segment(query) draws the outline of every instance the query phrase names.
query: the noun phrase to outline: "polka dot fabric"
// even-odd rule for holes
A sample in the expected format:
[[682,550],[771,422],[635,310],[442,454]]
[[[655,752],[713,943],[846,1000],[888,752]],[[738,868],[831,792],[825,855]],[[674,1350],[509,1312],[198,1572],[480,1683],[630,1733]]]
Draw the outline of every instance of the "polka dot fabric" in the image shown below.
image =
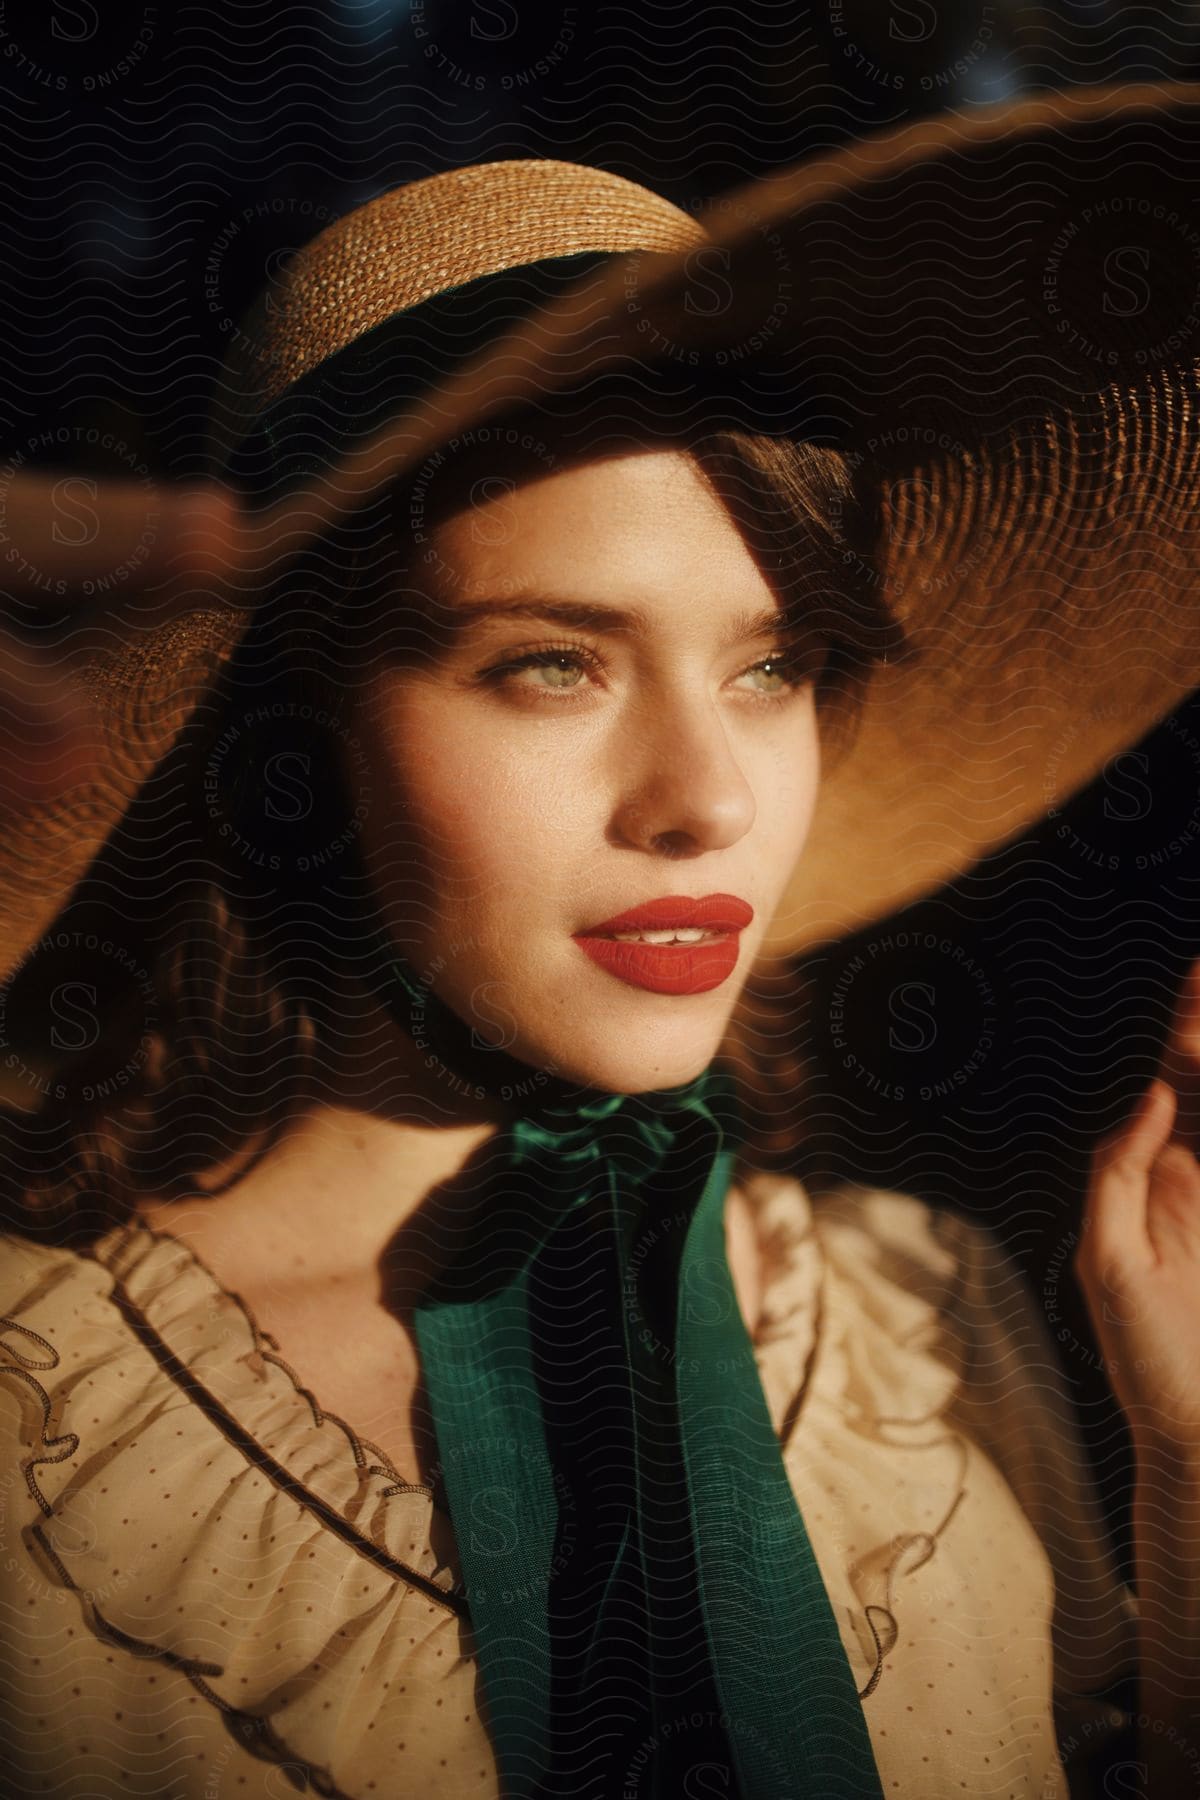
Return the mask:
[[[183,1243],[136,1223],[108,1234],[89,1256],[5,1237],[0,1282],[1,1597],[7,1646],[0,1657],[0,1737],[8,1748],[7,1794],[77,1800],[100,1793],[210,1800],[312,1791],[332,1797],[415,1792],[436,1800],[498,1795],[468,1625],[452,1591],[459,1575],[448,1519],[429,1490],[414,1486],[294,1379],[248,1311]],[[753,1347],[768,1404],[856,1680],[885,1792],[915,1800],[963,1792],[978,1800],[1068,1800],[1062,1755],[1098,1744],[1121,1720],[1098,1696],[1132,1665],[1136,1609],[1109,1556],[1053,1344],[1014,1267],[985,1229],[903,1194],[851,1187],[813,1200],[794,1178],[754,1171],[742,1177],[763,1263],[763,1306]]]

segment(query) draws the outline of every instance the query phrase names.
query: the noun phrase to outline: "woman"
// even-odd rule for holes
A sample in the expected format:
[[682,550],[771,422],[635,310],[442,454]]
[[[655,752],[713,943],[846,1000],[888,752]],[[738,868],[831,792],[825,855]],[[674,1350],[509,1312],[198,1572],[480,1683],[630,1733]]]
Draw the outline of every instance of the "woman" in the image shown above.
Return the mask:
[[[851,1192],[815,1207],[794,1178],[733,1168],[760,1095],[741,1051],[742,1117],[722,1064],[734,1006],[810,834],[827,745],[837,766],[853,700],[872,665],[904,649],[904,633],[867,578],[872,527],[843,456],[682,410],[668,376],[512,404],[487,431],[449,436],[275,586],[226,672],[222,691],[143,792],[56,933],[115,969],[101,1038],[67,1061],[21,1147],[24,1224],[5,1263],[6,1420],[29,1490],[11,1484],[10,1605],[26,1619],[9,1729],[17,1791],[270,1792],[275,1768],[322,1793],[1066,1793],[1053,1724],[1058,1701],[1072,1758],[1105,1731],[1103,1695],[1132,1665],[1137,1612],[1108,1558],[1050,1345],[989,1234],[905,1195]],[[498,289],[426,312],[390,306],[281,387],[241,462],[244,481],[293,474],[401,392],[439,340],[452,359],[514,306],[507,262]],[[1194,1236],[1195,1164],[1159,1154],[1171,1125],[1161,1091],[1110,1148],[1127,1190]],[[1142,1398],[1169,1452],[1163,1397],[1188,1365],[1184,1312]],[[1120,1193],[1099,1159],[1089,1244],[1116,1231]],[[624,185],[592,174],[594,206],[634,207]],[[631,244],[665,248],[647,199]],[[81,1002],[58,964],[50,974],[57,1014]],[[556,249],[572,216],[538,193]]]

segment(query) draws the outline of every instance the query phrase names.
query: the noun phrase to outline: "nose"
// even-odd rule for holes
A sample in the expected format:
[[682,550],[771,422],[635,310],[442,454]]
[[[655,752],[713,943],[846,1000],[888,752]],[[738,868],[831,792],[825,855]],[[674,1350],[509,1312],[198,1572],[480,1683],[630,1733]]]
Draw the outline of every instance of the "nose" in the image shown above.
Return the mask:
[[613,831],[620,842],[661,854],[685,858],[734,845],[753,825],[756,815],[755,796],[716,705],[694,692],[666,697],[660,691],[635,721],[631,720],[618,751],[620,800],[613,819]]

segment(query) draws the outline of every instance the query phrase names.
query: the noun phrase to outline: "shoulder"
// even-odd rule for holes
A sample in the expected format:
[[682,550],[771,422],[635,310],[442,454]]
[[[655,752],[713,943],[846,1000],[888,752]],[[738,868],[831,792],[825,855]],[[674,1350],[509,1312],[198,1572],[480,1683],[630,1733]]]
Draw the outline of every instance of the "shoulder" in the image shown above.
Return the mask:
[[[788,1399],[779,1417],[799,1419],[802,1433],[820,1426],[840,1437],[841,1421],[868,1406],[894,1418],[916,1420],[946,1413],[972,1360],[961,1338],[961,1297],[971,1236],[953,1215],[907,1192],[849,1183],[825,1190],[811,1189],[792,1174],[746,1169],[736,1180],[752,1219],[757,1248],[760,1295],[756,1341],[767,1386]],[[803,1404],[792,1389],[803,1382]]]
[[[0,1479],[0,1606],[16,1649],[0,1699],[0,1727],[21,1793],[64,1787],[99,1794],[126,1792],[130,1767],[146,1769],[142,1792],[176,1792],[182,1766],[261,1793],[262,1760],[306,1768],[321,1793],[359,1793],[399,1750],[421,1793],[489,1792],[487,1739],[473,1706],[475,1671],[456,1586],[461,1578],[447,1524],[434,1520],[430,1490],[402,1485],[294,1380],[234,1297],[221,1289],[182,1242],[119,1229],[90,1256],[8,1236],[0,1241],[0,1442],[8,1464]],[[441,1706],[463,1722],[422,1750],[395,1720],[395,1693],[408,1694],[414,1718]],[[161,1721],[175,1760],[151,1768],[143,1754],[146,1716]],[[331,1643],[370,1638],[369,1658],[330,1654]],[[87,1695],[88,1733],[60,1698],[73,1690]],[[351,1734],[328,1725],[346,1717],[358,1721]]]
[[11,1301],[19,1296],[38,1275],[49,1270],[81,1270],[91,1261],[86,1252],[54,1245],[19,1231],[0,1231],[0,1309],[7,1311]]
[[810,1188],[793,1174],[746,1168],[735,1175],[736,1200],[752,1221],[766,1267],[803,1259],[807,1245],[809,1260],[833,1268],[846,1279],[882,1290],[889,1286],[938,1311],[952,1310],[963,1291],[986,1287],[990,1272],[1012,1269],[998,1241],[988,1228],[906,1191],[848,1182],[826,1189]]
[[111,1301],[112,1279],[105,1269],[85,1252],[54,1246],[12,1232],[0,1234],[0,1438],[11,1457],[33,1455],[25,1470],[32,1490],[43,1504],[42,1475],[55,1490],[70,1476],[67,1461],[79,1447],[76,1433],[59,1431],[66,1396],[82,1384],[90,1386],[100,1370],[121,1359],[121,1341],[128,1336]]
[[780,1280],[795,1288],[796,1271],[807,1265],[810,1285],[821,1279],[838,1304],[902,1343],[932,1347],[959,1378],[966,1394],[991,1407],[1002,1389],[1029,1419],[1035,1414],[1034,1399],[1050,1398],[1060,1414],[1068,1410],[1060,1357],[1032,1284],[994,1226],[909,1192],[850,1182],[812,1192],[793,1175],[746,1169],[735,1181],[754,1224],[767,1287]]
[[[861,1448],[865,1414],[892,1433],[897,1420],[915,1426],[939,1419],[995,1468],[1042,1546],[1055,1580],[1055,1685],[1057,1695],[1101,1693],[1135,1666],[1136,1603],[1116,1564],[1079,1424],[1070,1381],[1040,1295],[993,1226],[903,1191],[852,1184],[812,1194],[792,1176],[749,1171],[738,1180],[761,1226],[760,1245],[771,1270],[766,1315],[786,1351],[808,1350],[819,1335],[806,1408],[840,1453],[850,1441]],[[841,1430],[849,1416],[852,1438]],[[815,1454],[811,1435],[804,1455]]]
[[5,1349],[10,1355],[20,1348],[20,1339],[32,1333],[46,1333],[58,1350],[94,1328],[99,1318],[110,1309],[111,1276],[88,1253],[41,1242],[18,1233],[0,1233],[0,1323]]
[[1011,1466],[1020,1444],[1028,1468],[1030,1441],[1067,1429],[1073,1410],[1057,1349],[1032,1284],[994,1227],[906,1191],[850,1182],[822,1190],[810,1189],[793,1175],[747,1169],[736,1179],[756,1237],[764,1321],[812,1338],[819,1316],[827,1336],[857,1346],[891,1371],[889,1380],[952,1413],[974,1436]]

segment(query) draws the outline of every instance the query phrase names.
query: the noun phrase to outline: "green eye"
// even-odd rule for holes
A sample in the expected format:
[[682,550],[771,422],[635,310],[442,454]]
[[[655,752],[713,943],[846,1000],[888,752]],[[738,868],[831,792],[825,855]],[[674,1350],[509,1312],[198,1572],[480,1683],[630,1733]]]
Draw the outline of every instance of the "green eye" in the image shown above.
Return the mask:
[[549,672],[553,679],[543,682],[528,682],[517,684],[535,688],[540,687],[549,692],[562,692],[569,691],[580,685],[580,679],[586,671],[586,658],[578,649],[546,649],[525,653],[487,672],[490,680],[511,682],[518,672],[528,668],[535,668]]
[[810,646],[776,651],[743,672],[746,677],[765,675],[765,683],[756,686],[753,691],[766,700],[785,700],[799,694],[815,681],[822,661]]
[[[583,673],[582,668],[573,657],[556,655],[554,659],[534,664],[552,677],[545,685],[553,689],[569,688],[577,685]],[[569,667],[574,662],[576,667]]]
[[771,681],[778,684],[765,691],[771,697],[787,689],[792,683],[793,678],[789,678],[788,669],[782,657],[771,657],[764,660],[744,672],[747,676],[762,673],[767,674]]
[[[583,688],[590,674],[603,674],[603,666],[592,651],[581,645],[550,645],[520,653],[484,671],[481,678],[489,685],[515,687],[551,695],[567,695]],[[799,693],[814,679],[816,671],[811,650],[784,649],[771,654],[733,678],[737,683],[751,677],[762,677],[750,689],[759,699],[784,701]],[[527,669],[545,671],[548,678],[530,681],[516,679]]]

